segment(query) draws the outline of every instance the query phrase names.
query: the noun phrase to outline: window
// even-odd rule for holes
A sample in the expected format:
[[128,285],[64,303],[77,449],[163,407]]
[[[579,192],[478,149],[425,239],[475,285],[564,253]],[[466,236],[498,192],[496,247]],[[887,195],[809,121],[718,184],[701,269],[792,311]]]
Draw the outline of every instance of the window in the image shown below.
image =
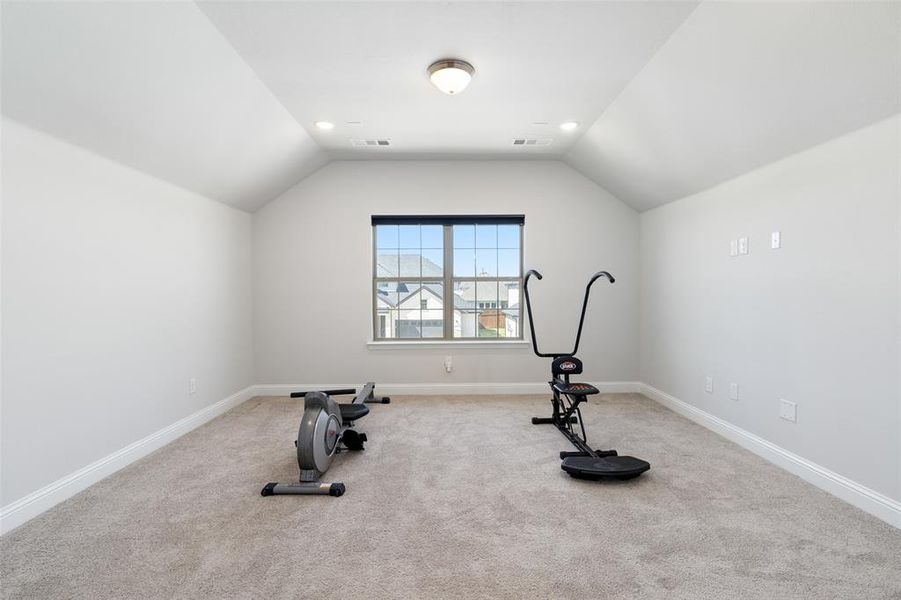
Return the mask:
[[477,340],[489,338],[522,338],[522,234],[524,218],[520,216],[461,216],[439,217],[373,216],[373,329],[375,340],[403,339],[408,340]]

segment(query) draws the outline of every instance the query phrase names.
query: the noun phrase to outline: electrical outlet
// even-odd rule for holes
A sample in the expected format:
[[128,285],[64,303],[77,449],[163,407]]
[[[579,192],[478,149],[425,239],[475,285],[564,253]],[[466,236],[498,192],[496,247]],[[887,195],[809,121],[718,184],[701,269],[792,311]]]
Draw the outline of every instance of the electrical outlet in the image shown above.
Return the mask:
[[784,399],[780,399],[780,417],[785,420],[792,422],[796,422],[797,416],[797,407],[796,403],[788,401]]
[[196,378],[190,378],[188,382],[188,390],[189,394],[195,394],[197,390],[197,383]]
[[705,378],[705,391],[708,393],[713,393],[713,378],[709,376]]
[[738,239],[738,249],[740,255],[745,255],[749,254],[749,241],[747,237],[743,237]]
[[446,356],[445,358],[444,365],[447,373],[451,373],[453,370],[452,356]]
[[729,396],[731,400],[738,400],[739,398],[738,383],[731,383],[730,386]]
[[781,248],[781,234],[778,230],[771,233],[771,249],[777,249]]
[[738,239],[734,239],[730,241],[730,257],[734,257],[738,255]]

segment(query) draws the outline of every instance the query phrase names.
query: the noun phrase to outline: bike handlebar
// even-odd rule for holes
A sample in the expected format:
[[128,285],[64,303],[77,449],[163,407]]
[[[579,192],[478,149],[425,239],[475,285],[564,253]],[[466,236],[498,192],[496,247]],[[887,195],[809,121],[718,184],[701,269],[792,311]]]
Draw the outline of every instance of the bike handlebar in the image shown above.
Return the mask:
[[577,333],[574,346],[572,351],[567,353],[541,353],[538,347],[536,337],[534,321],[531,308],[531,303],[528,288],[529,279],[534,275],[539,280],[544,278],[537,270],[531,269],[526,274],[523,281],[523,286],[530,326],[532,344],[534,353],[540,357],[548,357],[555,358],[561,356],[574,356],[577,352],[580,341],[591,288],[595,281],[602,277],[606,277],[611,284],[615,282],[615,278],[607,271],[599,271],[593,274],[586,286]]
[[[356,389],[350,388],[344,389],[322,390],[310,390],[313,391],[319,391],[329,396],[344,395],[349,395],[356,394]],[[302,398],[309,392],[306,391],[302,392],[292,392],[290,395],[291,398]]]
[[607,277],[611,284],[615,283],[615,279],[609,272],[605,271],[601,271],[594,273],[588,284],[589,288],[599,277]]

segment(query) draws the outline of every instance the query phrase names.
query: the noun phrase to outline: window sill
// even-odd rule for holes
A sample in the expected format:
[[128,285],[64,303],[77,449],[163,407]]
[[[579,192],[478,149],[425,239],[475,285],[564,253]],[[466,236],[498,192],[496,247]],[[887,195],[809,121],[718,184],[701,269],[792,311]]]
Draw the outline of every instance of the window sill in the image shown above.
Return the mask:
[[368,349],[434,349],[438,348],[447,349],[451,348],[462,349],[502,348],[511,349],[525,349],[531,346],[530,342],[525,340],[512,340],[474,341],[470,340],[454,341],[441,340],[439,341],[369,341],[366,345]]

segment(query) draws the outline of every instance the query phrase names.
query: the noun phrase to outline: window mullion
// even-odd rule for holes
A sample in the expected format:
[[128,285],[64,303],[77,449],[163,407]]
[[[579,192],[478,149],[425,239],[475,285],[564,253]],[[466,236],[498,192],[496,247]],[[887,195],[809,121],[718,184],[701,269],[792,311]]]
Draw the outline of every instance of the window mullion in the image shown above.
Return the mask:
[[444,268],[443,273],[444,289],[443,298],[444,316],[444,340],[453,339],[453,328],[454,324],[453,319],[454,314],[453,289],[453,231],[451,225],[443,225],[444,243]]

